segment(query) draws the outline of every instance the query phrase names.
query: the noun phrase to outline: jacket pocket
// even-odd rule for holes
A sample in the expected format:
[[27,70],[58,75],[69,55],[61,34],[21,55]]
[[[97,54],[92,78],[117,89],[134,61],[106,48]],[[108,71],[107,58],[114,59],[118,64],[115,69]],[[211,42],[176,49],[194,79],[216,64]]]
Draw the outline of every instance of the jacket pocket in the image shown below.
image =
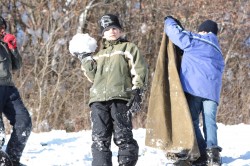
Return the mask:
[[0,56],[0,79],[4,79],[8,77],[9,77],[10,74],[9,69],[9,64],[8,60],[9,62],[8,58],[1,55]]

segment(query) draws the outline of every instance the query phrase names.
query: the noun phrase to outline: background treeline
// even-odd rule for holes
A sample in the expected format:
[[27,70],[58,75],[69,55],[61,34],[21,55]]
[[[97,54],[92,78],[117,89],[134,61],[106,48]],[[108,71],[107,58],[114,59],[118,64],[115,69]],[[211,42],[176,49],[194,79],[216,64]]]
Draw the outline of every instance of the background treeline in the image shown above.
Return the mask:
[[137,44],[148,62],[150,70],[149,81],[149,89],[146,95],[142,111],[134,116],[134,127],[145,127],[150,86],[154,71],[159,48],[163,31],[164,16],[172,15],[180,20],[186,30],[196,31],[198,25],[203,21],[207,19],[215,20],[219,26],[219,37],[226,64],[223,80],[223,84],[222,93],[218,116],[218,121],[227,124],[250,123],[250,28],[250,0],[244,0],[153,0],[58,0],[1,0],[0,5],[0,13],[8,22],[8,30],[13,33],[18,37],[18,46],[23,59],[24,67],[19,71],[13,74],[16,84],[19,89],[24,102],[32,115],[34,131],[37,132],[44,131],[48,131],[52,129],[64,129],[68,131],[78,131],[84,129],[90,129],[90,110],[88,106],[89,92],[91,85],[85,77],[80,68],[80,62],[71,56],[68,50],[68,45],[73,36],[78,32],[88,33],[100,43],[98,20],[104,13],[112,13],[118,15],[122,23],[127,39]]

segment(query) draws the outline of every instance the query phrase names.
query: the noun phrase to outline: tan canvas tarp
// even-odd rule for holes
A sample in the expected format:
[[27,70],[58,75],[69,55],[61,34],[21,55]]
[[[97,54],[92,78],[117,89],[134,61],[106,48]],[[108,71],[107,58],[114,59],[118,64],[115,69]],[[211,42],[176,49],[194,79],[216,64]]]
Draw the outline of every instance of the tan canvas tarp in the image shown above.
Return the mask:
[[180,152],[187,151],[190,160],[193,160],[199,157],[199,151],[196,140],[192,122],[191,117],[188,106],[180,81],[177,68],[177,59],[178,57],[175,50],[175,46],[173,44],[164,33],[163,36],[154,74],[151,87],[148,110],[146,128],[146,138],[145,142],[146,146],[160,149],[166,151],[166,154],[170,152]]

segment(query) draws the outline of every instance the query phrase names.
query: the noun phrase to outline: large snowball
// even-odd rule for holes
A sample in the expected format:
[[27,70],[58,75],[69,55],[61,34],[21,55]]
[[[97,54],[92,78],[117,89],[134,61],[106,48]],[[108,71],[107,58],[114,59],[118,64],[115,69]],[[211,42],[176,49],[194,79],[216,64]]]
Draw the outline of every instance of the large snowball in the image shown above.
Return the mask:
[[73,55],[74,51],[75,52],[81,53],[84,52],[88,53],[95,52],[95,51],[97,47],[97,41],[93,38],[91,36],[90,37],[88,33],[84,34],[80,33],[76,33],[78,34],[74,35],[72,39],[69,43],[69,50],[72,55]]

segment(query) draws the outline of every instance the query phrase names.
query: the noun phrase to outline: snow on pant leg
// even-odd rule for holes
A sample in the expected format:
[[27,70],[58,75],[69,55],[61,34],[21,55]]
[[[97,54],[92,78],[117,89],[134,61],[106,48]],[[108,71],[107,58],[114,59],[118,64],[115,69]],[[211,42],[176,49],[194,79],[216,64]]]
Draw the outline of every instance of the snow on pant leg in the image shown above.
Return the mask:
[[136,163],[138,159],[138,154],[139,148],[137,142],[133,139],[132,126],[132,116],[130,112],[128,112],[128,108],[126,105],[127,101],[117,100],[112,100],[114,101],[111,106],[111,111],[112,117],[114,121],[113,123],[114,127],[114,143],[119,147],[118,156],[118,161],[120,166],[134,166]]
[[7,102],[4,108],[3,112],[9,121],[13,128],[10,139],[7,145],[6,151],[12,161],[19,161],[21,157],[23,151],[26,145],[27,140],[30,135],[32,128],[32,124],[30,115],[23,103],[19,94],[18,90],[14,87],[7,87],[8,89],[8,95]]
[[207,142],[207,148],[214,147],[218,145],[217,140],[217,126],[216,122],[217,108],[217,103],[215,101],[209,100],[204,100],[203,103],[204,112],[203,113],[203,128],[206,144]]
[[206,143],[204,138],[201,132],[199,125],[199,116],[202,111],[203,107],[202,106],[202,98],[186,93],[186,96],[190,111],[194,127],[195,132],[198,145],[201,155],[206,154]]
[[3,108],[4,108],[6,100],[6,96],[8,96],[4,93],[6,93],[6,89],[5,86],[0,86],[0,147],[1,149],[4,144],[5,140],[5,129],[2,117]]
[[112,120],[109,108],[109,106],[108,102],[96,102],[90,105],[91,109],[92,131],[92,142],[93,140],[92,147],[92,155],[93,157],[92,166],[112,166],[112,153],[110,149],[111,144],[111,140],[113,128]]
[[2,117],[2,113],[0,112],[1,113],[0,118],[0,149],[2,149],[3,144],[4,146],[5,140],[5,136],[6,138],[5,133],[5,129]]

